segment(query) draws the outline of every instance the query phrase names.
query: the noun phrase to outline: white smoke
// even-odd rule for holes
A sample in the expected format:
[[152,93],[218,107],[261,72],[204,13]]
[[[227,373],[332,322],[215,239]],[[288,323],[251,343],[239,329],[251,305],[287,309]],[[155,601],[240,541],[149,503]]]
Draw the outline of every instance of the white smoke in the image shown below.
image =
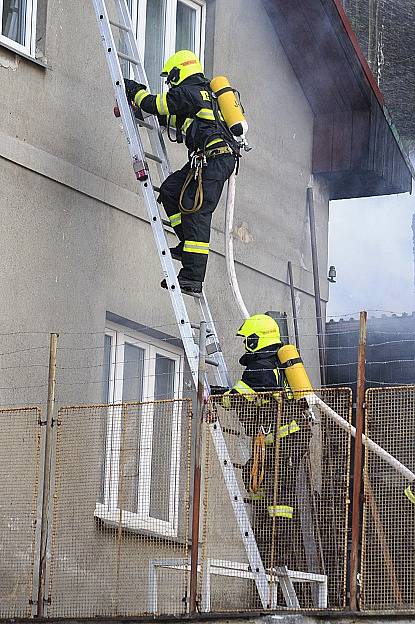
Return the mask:
[[345,316],[363,309],[396,312],[412,312],[415,308],[415,234],[414,230],[415,194],[398,195],[335,201],[330,203],[329,246],[328,265],[335,265],[337,272],[337,282],[330,285],[330,298],[328,306],[328,317]]

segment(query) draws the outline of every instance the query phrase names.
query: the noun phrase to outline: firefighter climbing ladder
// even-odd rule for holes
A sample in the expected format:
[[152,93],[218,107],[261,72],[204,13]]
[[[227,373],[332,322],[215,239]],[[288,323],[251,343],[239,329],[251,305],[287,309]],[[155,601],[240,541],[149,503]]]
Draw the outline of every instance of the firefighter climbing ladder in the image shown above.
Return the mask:
[[[154,161],[157,166],[160,179],[164,180],[170,173],[168,158],[157,119],[151,115],[144,120],[135,120],[125,94],[121,62],[130,62],[136,82],[147,84],[146,76],[140,57],[126,0],[111,0],[112,8],[116,10],[117,20],[110,19],[106,0],[92,0],[94,6],[109,69],[136,177],[140,181],[159,256],[191,373],[196,388],[198,377],[198,346],[195,341],[192,327],[178,282],[155,195],[156,188],[152,184],[146,159]],[[215,422],[210,428],[216,450],[250,566],[263,607],[270,606],[270,593],[268,577],[260,555],[219,422]],[[195,298],[200,308],[201,319],[206,321],[208,329],[207,352],[211,359],[206,362],[214,363],[216,384],[229,387],[230,383],[227,370],[205,294]],[[137,124],[147,130],[152,153],[145,151],[138,129]],[[123,51],[117,49],[115,31],[120,36]],[[294,588],[290,580],[290,595],[295,595]]]

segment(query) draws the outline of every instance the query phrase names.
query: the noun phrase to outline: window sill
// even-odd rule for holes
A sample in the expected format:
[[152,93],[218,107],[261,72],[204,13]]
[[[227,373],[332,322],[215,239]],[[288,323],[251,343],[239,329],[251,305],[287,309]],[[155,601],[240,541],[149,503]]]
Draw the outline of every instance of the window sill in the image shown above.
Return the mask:
[[15,48],[10,43],[10,45],[1,40],[0,43],[0,48],[4,48],[8,50],[14,54],[21,57],[30,62],[44,69],[51,69],[50,65],[47,64],[46,60],[39,59],[34,57]]
[[[145,521],[140,520],[137,515],[130,512],[123,512],[127,517],[122,519],[121,526],[122,530],[135,535],[156,539],[169,544],[186,545],[185,539],[178,536],[172,530],[158,531],[145,527]],[[117,529],[120,527],[119,514],[119,510],[109,511],[102,503],[97,503],[94,513],[94,517],[105,527],[111,529]],[[186,544],[190,546],[190,541]]]

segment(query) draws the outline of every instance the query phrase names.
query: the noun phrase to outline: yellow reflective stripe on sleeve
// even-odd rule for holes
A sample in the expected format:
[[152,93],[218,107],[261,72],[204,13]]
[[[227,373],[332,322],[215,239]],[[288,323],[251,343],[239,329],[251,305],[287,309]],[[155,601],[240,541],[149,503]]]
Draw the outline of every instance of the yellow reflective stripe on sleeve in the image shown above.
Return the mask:
[[278,432],[278,436],[279,438],[283,438],[290,434],[294,433],[300,430],[300,428],[298,424],[295,420],[292,420],[291,422],[279,428]]
[[209,243],[196,241],[187,241],[187,239],[184,243],[183,251],[186,252],[193,253],[206,254],[206,256],[209,252]]
[[142,101],[148,96],[150,95],[145,89],[141,89],[143,90],[138,91],[135,96],[134,101],[137,106],[141,106]]
[[245,397],[246,400],[250,401],[254,401],[256,398],[257,393],[249,386],[244,382],[240,379],[233,387],[234,390]]
[[157,110],[160,115],[168,115],[169,111],[167,101],[167,93],[162,93],[164,94],[157,94],[156,99],[156,104]]
[[193,119],[192,118],[186,118],[182,126],[182,130],[185,134],[192,123],[193,121]]
[[270,517],[283,517],[287,518],[292,519],[293,515],[294,509],[292,506],[284,505],[271,505],[267,507],[268,513]]
[[404,491],[405,495],[411,503],[415,505],[415,495],[412,491],[411,486],[411,484],[407,486]]
[[213,110],[206,108],[202,108],[196,113],[196,117],[200,119],[211,121],[215,121],[215,116]]
[[172,227],[176,227],[181,224],[182,220],[182,215],[181,213],[177,213],[173,215],[172,215],[169,217],[170,223]]

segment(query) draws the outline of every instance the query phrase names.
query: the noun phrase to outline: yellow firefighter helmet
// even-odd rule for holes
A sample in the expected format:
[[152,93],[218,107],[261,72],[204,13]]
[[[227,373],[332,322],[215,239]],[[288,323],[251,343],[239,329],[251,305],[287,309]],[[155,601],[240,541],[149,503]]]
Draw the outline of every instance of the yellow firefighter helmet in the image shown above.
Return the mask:
[[168,83],[174,85],[178,85],[191,75],[202,73],[203,75],[203,69],[199,59],[191,50],[180,50],[171,56],[166,62],[161,72],[161,76],[166,78]]
[[266,314],[256,314],[245,320],[245,321],[239,329],[236,335],[245,337],[245,349],[250,352],[255,352],[272,345],[282,345],[278,323],[271,317]]

